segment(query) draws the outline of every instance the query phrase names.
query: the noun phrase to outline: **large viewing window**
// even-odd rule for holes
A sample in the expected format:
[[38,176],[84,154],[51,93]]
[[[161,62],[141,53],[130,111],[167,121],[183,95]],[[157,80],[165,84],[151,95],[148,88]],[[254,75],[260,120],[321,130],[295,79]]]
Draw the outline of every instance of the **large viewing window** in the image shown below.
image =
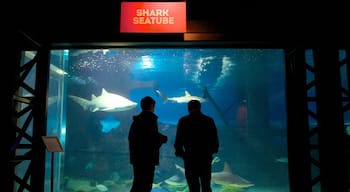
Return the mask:
[[[155,112],[158,116],[159,131],[169,137],[168,143],[162,146],[160,154],[160,165],[156,167],[153,188],[153,192],[167,192],[188,191],[184,174],[178,169],[184,165],[182,159],[175,157],[173,145],[178,118],[187,113],[187,100],[190,96],[202,98],[202,112],[213,117],[217,125],[220,142],[220,148],[212,163],[212,192],[253,192],[264,191],[285,192],[289,191],[288,165],[286,135],[286,113],[284,53],[282,49],[245,49],[212,47],[208,48],[178,47],[155,48],[135,47],[116,47],[108,49],[72,49],[51,51],[47,127],[47,134],[59,137],[65,151],[55,155],[55,191],[66,192],[80,191],[89,192],[103,191],[124,192],[129,191],[132,183],[132,168],[129,161],[128,134],[133,115],[140,113],[140,99],[145,96],[152,96],[156,101]],[[50,166],[49,162],[46,166],[47,174],[47,190],[50,186]],[[26,57],[32,57],[35,53],[27,52]],[[47,155],[48,163],[51,156]]]

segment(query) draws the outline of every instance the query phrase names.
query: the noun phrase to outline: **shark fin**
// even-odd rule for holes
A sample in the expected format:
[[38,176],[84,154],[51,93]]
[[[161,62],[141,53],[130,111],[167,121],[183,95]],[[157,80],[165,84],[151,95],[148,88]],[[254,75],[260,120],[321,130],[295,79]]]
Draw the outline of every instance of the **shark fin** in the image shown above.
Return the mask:
[[231,174],[232,171],[228,163],[226,162],[224,162],[224,165],[223,172],[230,172]]
[[105,95],[109,93],[103,88],[102,87],[102,91],[101,95]]

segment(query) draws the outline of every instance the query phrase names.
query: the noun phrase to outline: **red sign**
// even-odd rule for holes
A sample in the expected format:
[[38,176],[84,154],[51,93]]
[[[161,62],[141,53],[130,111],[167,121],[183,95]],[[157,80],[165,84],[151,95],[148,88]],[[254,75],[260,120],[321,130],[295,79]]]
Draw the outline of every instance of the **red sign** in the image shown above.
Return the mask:
[[120,32],[123,33],[186,33],[186,2],[121,2],[121,9]]

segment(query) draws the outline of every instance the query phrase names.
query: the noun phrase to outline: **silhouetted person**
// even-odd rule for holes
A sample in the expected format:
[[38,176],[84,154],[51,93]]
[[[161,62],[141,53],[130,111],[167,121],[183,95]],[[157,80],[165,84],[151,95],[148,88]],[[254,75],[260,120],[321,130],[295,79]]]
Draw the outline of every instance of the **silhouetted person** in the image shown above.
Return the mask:
[[188,102],[188,110],[189,114],[180,118],[178,122],[176,136],[174,145],[175,149],[175,155],[178,157],[182,157],[184,161],[185,175],[190,192],[211,192],[211,175],[213,154],[218,152],[219,146],[219,142],[217,130],[214,120],[201,112],[201,103],[197,100],[192,100]]
[[141,99],[141,107],[142,111],[137,115],[133,117],[133,121],[131,125],[128,137],[129,142],[130,158],[130,162],[133,167],[133,182],[131,192],[149,192],[152,190],[152,186],[154,177],[155,166],[160,164],[159,163],[160,148],[162,144],[167,142],[167,136],[159,133],[158,128],[158,121],[157,123],[158,116],[154,114],[155,101],[152,97],[147,96]]

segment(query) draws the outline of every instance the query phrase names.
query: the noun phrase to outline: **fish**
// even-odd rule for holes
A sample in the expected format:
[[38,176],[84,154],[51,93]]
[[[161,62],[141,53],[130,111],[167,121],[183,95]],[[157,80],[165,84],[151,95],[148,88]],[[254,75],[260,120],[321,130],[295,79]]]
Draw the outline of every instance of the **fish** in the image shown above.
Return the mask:
[[288,157],[283,156],[283,157],[276,158],[275,161],[281,163],[288,163]]
[[96,187],[97,190],[101,192],[107,192],[108,190],[108,189],[105,185],[101,184],[97,184]]
[[182,188],[187,186],[187,183],[184,177],[179,176],[181,175],[175,174],[164,181],[166,184],[172,188]]
[[158,182],[160,183],[152,183],[152,188],[161,188],[161,186],[162,182]]
[[225,161],[223,170],[220,172],[214,172],[211,174],[212,178],[212,182],[216,184],[221,185],[225,187],[238,188],[246,188],[254,186],[255,185],[251,182],[243,178],[238,175],[233,174],[229,165],[227,162],[226,163]]
[[54,65],[55,64],[50,64],[50,71],[53,72],[58,75],[67,75],[68,73],[60,68]]
[[102,88],[102,92],[100,96],[95,96],[93,93],[90,100],[80,97],[72,95],[67,96],[81,106],[84,110],[88,110],[92,112],[102,111],[103,112],[112,112],[127,111],[132,109],[136,107],[137,103],[117,94],[111,93]]
[[214,164],[220,162],[221,159],[217,156],[216,155],[213,159],[211,164],[213,165]]
[[96,185],[91,185],[91,181],[87,180],[79,179],[73,179],[66,177],[67,186],[66,186],[69,191],[73,191],[80,192],[80,191],[85,192],[107,192],[108,190],[107,186],[104,186],[106,185],[96,183]]
[[120,121],[116,119],[113,115],[110,114],[108,115],[104,118],[100,120],[99,121],[100,125],[102,126],[101,131],[104,133],[108,133],[112,130],[118,128],[120,125]]
[[158,89],[155,89],[155,93],[162,98],[164,103],[168,103],[166,102],[170,101],[178,103],[187,103],[191,100],[197,100],[201,102],[206,102],[206,98],[205,97],[201,97],[192,95],[186,90],[185,89],[185,94],[183,96],[175,97],[168,97]]
[[[212,183],[220,185],[226,188],[230,188],[239,189],[246,188],[254,186],[255,185],[251,182],[243,178],[238,175],[233,174],[229,165],[227,162],[224,162],[224,167],[222,171],[218,172],[212,172],[211,175],[211,181]],[[175,167],[181,171],[184,175],[185,173],[185,169],[177,164],[175,164]]]
[[156,184],[152,184],[152,187],[151,192],[170,192],[166,189],[161,187],[162,182],[160,182]]
[[153,183],[152,186],[151,192],[169,192],[169,191],[161,186],[161,185],[163,182],[162,181],[158,183]]

